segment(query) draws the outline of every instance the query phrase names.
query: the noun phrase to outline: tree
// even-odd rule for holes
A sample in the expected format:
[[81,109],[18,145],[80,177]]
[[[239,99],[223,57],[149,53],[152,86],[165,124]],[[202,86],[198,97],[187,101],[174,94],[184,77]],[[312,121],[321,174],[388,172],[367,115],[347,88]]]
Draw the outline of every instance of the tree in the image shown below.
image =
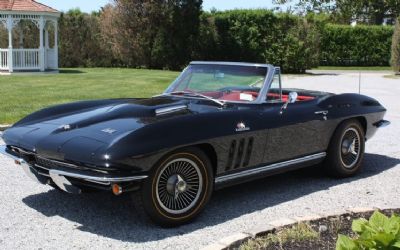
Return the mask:
[[381,25],[386,17],[393,20],[400,14],[400,0],[273,0],[278,4],[296,3],[294,4],[300,12],[310,12],[308,11],[327,12],[332,13],[335,18],[341,22],[348,23],[355,19],[358,21],[373,24]]
[[393,70],[397,73],[395,74],[400,74],[400,17],[399,17],[396,22],[395,28],[392,40],[392,45],[391,60],[391,64],[393,68]]
[[60,61],[63,67],[73,67],[84,66],[88,67],[95,66],[107,66],[109,63],[105,61],[110,60],[109,55],[102,45],[103,43],[101,37],[98,14],[94,13],[90,14],[84,13],[77,9],[72,9],[66,13],[62,13],[59,23],[60,31],[60,40],[59,44],[60,50]]
[[121,58],[122,63],[127,66],[153,68],[181,69],[191,60],[199,35],[200,20],[202,0],[114,0],[113,4],[103,8],[103,12],[101,16],[101,24],[103,36],[109,39],[112,50],[118,58]]
[[198,42],[199,35],[200,29],[200,17],[202,10],[202,0],[175,0],[170,2],[173,16],[171,24],[169,31],[169,35],[172,39],[171,44],[174,61],[176,63],[172,63],[171,67],[175,69],[179,69],[183,67],[191,60],[194,55],[194,51]]

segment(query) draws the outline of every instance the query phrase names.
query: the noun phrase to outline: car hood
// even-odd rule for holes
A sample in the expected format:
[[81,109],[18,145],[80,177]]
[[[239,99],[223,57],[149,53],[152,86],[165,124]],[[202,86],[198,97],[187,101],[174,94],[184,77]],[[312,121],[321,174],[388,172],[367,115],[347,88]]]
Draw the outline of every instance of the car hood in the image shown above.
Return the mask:
[[[3,138],[7,145],[15,146],[27,150],[34,151],[43,156],[55,159],[74,158],[91,158],[103,149],[122,138],[126,135],[147,125],[180,116],[201,112],[206,112],[216,108],[215,106],[195,103],[187,99],[170,97],[156,97],[158,98],[140,99],[128,99],[108,100],[92,102],[85,102],[56,106],[40,111],[29,116],[17,123],[11,128],[5,131]],[[84,155],[76,155],[77,149],[83,148],[79,150]],[[68,156],[68,152],[74,152],[74,156]],[[165,113],[157,111],[168,111]]]

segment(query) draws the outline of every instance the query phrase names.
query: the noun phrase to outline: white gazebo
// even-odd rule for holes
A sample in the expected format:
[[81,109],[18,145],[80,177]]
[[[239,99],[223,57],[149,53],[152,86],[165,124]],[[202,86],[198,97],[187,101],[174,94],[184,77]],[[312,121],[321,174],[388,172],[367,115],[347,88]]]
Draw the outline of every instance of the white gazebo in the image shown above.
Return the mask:
[[[49,71],[58,71],[58,19],[61,13],[52,8],[32,0],[0,0],[0,25],[4,25],[8,33],[8,48],[0,48],[0,72],[31,71],[38,71],[42,72]],[[24,48],[23,45],[24,38],[21,26],[24,22],[21,20],[31,21],[39,30],[39,48]],[[13,46],[13,30],[19,31],[19,46]],[[49,38],[49,29],[53,27],[54,38],[52,47],[50,47]]]

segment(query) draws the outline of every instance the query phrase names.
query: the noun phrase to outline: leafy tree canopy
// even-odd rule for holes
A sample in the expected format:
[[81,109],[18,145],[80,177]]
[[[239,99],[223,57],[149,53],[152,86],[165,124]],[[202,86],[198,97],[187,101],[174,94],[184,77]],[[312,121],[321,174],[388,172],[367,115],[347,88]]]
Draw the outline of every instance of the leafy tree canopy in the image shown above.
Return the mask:
[[382,24],[387,17],[390,22],[394,22],[395,18],[400,15],[400,0],[273,0],[277,4],[285,4],[292,3],[298,11],[304,13],[314,11],[331,13],[339,21],[346,23],[355,20],[370,24]]

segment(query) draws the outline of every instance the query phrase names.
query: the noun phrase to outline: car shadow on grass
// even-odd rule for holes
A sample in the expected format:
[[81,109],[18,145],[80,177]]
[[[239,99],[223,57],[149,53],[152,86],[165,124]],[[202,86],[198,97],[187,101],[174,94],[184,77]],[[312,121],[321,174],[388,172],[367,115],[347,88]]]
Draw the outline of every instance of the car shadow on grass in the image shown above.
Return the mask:
[[[126,242],[134,242],[138,243],[159,240],[192,232],[207,227],[214,226],[253,212],[278,205],[318,191],[325,190],[337,185],[376,175],[400,164],[400,159],[374,154],[365,154],[363,170],[358,176],[345,179],[333,179],[327,177],[316,167],[296,171],[269,177],[217,191],[214,193],[213,197],[203,213],[193,223],[176,228],[167,229],[158,227],[149,221],[144,214],[136,212],[132,203],[132,198],[128,195],[116,197],[108,193],[85,194],[78,196],[65,194],[55,190],[29,196],[22,200],[25,204],[48,217],[59,216],[79,225],[76,229],[94,234]],[[302,209],[300,206],[295,209]]]
[[74,69],[63,69],[59,71],[59,73],[64,74],[78,74],[87,73],[85,72],[80,70]]

